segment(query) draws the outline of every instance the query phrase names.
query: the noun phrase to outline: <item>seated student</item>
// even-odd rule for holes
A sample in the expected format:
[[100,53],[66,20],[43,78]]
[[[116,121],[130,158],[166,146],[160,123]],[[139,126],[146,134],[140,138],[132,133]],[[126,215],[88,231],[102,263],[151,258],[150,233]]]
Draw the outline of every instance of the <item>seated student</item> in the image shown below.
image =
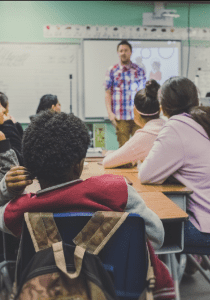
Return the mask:
[[[5,99],[7,99],[7,97],[2,93],[0,93],[0,115],[1,113],[0,122],[0,131],[2,131],[6,138],[9,139],[11,147],[15,152],[17,156],[20,165],[21,164],[23,163],[22,159],[21,148],[22,139],[20,131],[16,125],[16,123],[14,123],[11,116],[7,114],[7,110],[5,109],[1,103],[5,104]],[[19,126],[21,127],[20,123]]]
[[10,115],[9,110],[9,103],[8,98],[4,93],[0,92],[0,101],[1,105],[5,108],[5,120],[12,120],[12,121],[16,127],[17,131],[18,131],[21,138],[22,138],[23,134],[23,130],[21,124],[15,120],[13,116]]
[[[2,131],[0,131],[0,160],[1,164],[0,171],[0,180],[2,180],[8,170],[13,164],[13,166],[18,165],[18,160],[14,150],[11,149],[11,147],[9,139],[7,139]],[[5,109],[0,104],[0,124],[3,122],[4,114]]]
[[[80,179],[83,168],[84,161],[90,140],[87,128],[81,120],[72,114],[60,113],[53,112],[48,110],[40,113],[33,120],[24,133],[23,142],[23,149],[24,167],[15,167],[10,170],[3,179],[0,184],[0,230],[19,236],[21,232],[22,221],[25,212],[54,212],[77,211],[126,211],[131,213],[137,213],[145,219],[146,233],[153,245],[155,249],[161,247],[164,237],[164,231],[162,223],[156,214],[147,207],[142,199],[135,189],[128,185],[123,177],[109,174],[92,177],[84,181]],[[21,195],[24,188],[33,182],[29,179],[37,177],[42,189],[35,194],[25,194]]]
[[[37,114],[42,111],[47,110],[52,110],[58,112],[62,111],[61,110],[61,105],[56,95],[48,94],[41,96],[40,101],[38,107],[36,111],[36,114]],[[33,115],[29,117],[31,121],[36,115]]]
[[201,246],[210,246],[210,220],[209,216],[210,212],[210,138],[210,107],[198,107],[198,96],[196,87],[193,82],[186,78],[177,76],[169,79],[161,86],[160,97],[163,113],[170,118],[160,132],[150,152],[145,160],[141,165],[139,171],[139,177],[142,184],[161,184],[171,175],[184,185],[191,189],[193,193],[187,196],[187,212],[189,215],[189,221],[185,223],[185,245],[193,245],[198,244]]
[[136,164],[136,162],[144,160],[148,154],[158,134],[162,127],[165,123],[165,121],[159,118],[160,112],[159,102],[157,96],[158,90],[160,86],[156,81],[152,79],[146,83],[145,88],[137,92],[134,99],[134,122],[142,128],[137,130],[133,137],[128,141],[120,148],[112,153],[109,154],[104,158],[103,163],[104,168],[112,168],[130,163]]
[[56,95],[49,94],[45,94],[47,95],[42,96],[39,103],[36,113],[37,114],[41,111],[49,109],[51,109],[57,112],[60,112],[61,110],[61,105],[58,100]]

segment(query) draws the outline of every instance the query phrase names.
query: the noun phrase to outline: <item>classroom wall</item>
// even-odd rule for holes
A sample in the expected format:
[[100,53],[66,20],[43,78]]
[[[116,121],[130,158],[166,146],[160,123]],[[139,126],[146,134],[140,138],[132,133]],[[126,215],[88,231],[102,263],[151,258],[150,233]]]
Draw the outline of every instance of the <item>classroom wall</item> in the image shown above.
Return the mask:
[[[96,25],[142,25],[142,14],[145,12],[152,12],[154,8],[153,1],[67,1],[0,1],[0,25],[1,31],[0,38],[0,42],[34,42],[47,43],[64,42],[79,43],[78,39],[50,38],[43,38],[43,26],[47,24],[65,24]],[[210,4],[202,4],[190,3],[190,27],[210,27]],[[188,27],[188,16],[189,2],[184,3],[172,2],[165,4],[165,8],[172,9],[176,9],[181,18],[174,19],[174,27]],[[106,123],[107,133],[106,131],[107,145],[107,149],[115,149],[119,146],[116,140],[115,131],[113,127],[110,123]],[[24,129],[28,124],[23,124]]]

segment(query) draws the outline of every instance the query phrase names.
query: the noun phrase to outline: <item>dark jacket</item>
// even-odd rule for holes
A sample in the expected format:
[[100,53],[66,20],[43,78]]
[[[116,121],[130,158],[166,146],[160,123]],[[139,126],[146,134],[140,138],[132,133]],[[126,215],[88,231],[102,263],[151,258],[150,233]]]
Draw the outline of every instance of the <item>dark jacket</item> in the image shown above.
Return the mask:
[[8,120],[1,124],[0,127],[0,131],[2,131],[7,139],[9,139],[11,146],[11,147],[15,152],[16,154],[20,165],[23,165],[22,153],[21,152],[22,138],[20,133],[16,126],[12,121],[13,120]]

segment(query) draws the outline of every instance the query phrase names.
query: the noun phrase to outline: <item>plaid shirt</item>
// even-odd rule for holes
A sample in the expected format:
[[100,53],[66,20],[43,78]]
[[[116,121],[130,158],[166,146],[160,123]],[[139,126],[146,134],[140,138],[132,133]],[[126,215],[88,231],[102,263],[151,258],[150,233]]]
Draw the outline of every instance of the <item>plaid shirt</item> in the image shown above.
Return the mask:
[[145,87],[146,79],[145,73],[143,69],[142,69],[137,65],[131,62],[128,66],[124,66],[117,64],[109,68],[106,74],[105,83],[105,90],[111,90],[111,95],[112,99],[111,104],[112,111],[116,116],[117,119],[126,120],[130,120],[134,119],[133,107],[134,105],[134,99],[136,92]]

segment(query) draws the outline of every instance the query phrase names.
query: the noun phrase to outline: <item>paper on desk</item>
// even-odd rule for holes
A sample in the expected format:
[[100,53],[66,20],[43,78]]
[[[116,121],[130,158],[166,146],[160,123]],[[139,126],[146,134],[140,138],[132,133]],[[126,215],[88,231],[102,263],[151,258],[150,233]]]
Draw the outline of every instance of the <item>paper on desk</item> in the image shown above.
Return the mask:
[[96,148],[88,148],[87,153],[102,153],[102,148],[98,147],[94,147]]

